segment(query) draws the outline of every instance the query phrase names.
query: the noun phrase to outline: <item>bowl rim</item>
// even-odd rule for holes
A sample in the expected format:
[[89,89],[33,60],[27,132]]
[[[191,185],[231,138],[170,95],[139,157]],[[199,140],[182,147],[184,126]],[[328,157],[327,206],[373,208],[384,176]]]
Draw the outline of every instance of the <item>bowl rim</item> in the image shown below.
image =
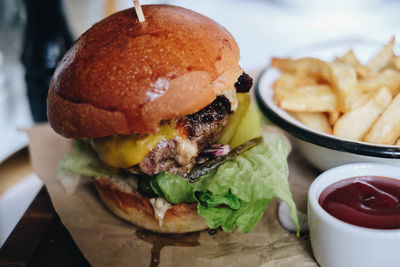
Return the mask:
[[301,127],[292,123],[284,118],[274,111],[273,107],[269,106],[265,101],[261,94],[261,82],[264,76],[272,67],[268,65],[260,74],[257,80],[254,88],[256,101],[263,114],[272,122],[290,134],[302,140],[316,145],[334,150],[367,156],[384,158],[395,159],[400,159],[400,147],[398,148],[393,146],[372,144],[341,139],[332,135],[324,135],[305,127]]
[[[345,232],[354,234],[355,235],[360,234],[366,236],[381,237],[398,239],[400,236],[400,229],[378,229],[354,225],[341,220],[335,217],[322,208],[319,202],[319,198],[323,191],[331,185],[342,180],[359,176],[360,175],[354,175],[354,171],[358,169],[362,173],[366,172],[360,176],[378,176],[384,170],[388,172],[400,170],[400,166],[378,163],[353,163],[351,164],[347,164],[332,168],[318,175],[311,185],[307,193],[307,200],[308,208],[310,208],[323,220],[328,224],[335,227],[340,228]],[[399,176],[395,177],[391,177],[384,175],[380,175],[382,176],[395,179],[400,180]],[[345,172],[347,175],[338,177],[338,175],[343,175]]]

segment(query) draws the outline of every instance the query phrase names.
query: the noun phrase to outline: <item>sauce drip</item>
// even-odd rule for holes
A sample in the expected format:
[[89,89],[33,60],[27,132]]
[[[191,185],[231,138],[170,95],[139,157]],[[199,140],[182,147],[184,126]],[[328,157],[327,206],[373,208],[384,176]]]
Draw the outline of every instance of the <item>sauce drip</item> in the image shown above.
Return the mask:
[[324,190],[320,196],[319,202],[323,209],[333,216],[345,222],[355,225],[369,228],[382,229],[400,229],[400,180],[385,177],[371,176],[364,176],[362,177],[354,177],[340,181],[331,185]]
[[200,245],[199,240],[200,232],[189,233],[185,234],[159,234],[150,232],[139,228],[136,232],[136,236],[140,239],[148,243],[152,244],[151,255],[151,260],[148,267],[157,267],[160,263],[160,256],[162,248],[166,246],[187,247],[195,247]]

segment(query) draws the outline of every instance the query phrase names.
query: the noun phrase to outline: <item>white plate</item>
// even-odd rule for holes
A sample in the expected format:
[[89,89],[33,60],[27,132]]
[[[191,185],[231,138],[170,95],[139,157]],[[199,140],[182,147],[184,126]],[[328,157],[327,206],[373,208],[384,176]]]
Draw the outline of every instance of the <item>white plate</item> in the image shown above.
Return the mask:
[[4,194],[0,196],[0,248],[2,246],[25,212],[43,185],[42,181],[34,174],[32,173],[7,190]]
[[6,160],[8,158],[15,153],[28,145],[28,137],[25,132],[21,131],[16,130],[18,129],[12,128],[10,128],[12,127],[1,130],[4,132],[0,135],[1,142],[0,143],[0,164]]

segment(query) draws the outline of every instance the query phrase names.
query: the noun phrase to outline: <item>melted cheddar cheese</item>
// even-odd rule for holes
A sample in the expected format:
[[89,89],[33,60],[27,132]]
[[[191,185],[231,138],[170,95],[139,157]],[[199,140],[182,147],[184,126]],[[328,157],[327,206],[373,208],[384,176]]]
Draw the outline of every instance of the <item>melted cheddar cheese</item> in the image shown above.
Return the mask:
[[176,136],[178,132],[175,127],[165,123],[161,127],[159,132],[155,134],[143,135],[115,135],[91,140],[91,146],[97,153],[101,161],[112,167],[121,168],[127,168],[139,163],[160,141],[170,139]]

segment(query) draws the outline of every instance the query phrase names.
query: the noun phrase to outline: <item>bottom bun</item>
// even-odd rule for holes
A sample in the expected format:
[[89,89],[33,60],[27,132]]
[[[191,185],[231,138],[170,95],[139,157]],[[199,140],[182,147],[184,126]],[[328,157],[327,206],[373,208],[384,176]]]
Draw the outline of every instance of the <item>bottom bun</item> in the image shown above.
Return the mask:
[[120,189],[117,185],[107,178],[94,178],[93,180],[98,193],[100,197],[107,207],[118,216],[141,228],[160,233],[184,233],[200,231],[208,228],[204,218],[199,215],[197,211],[197,203],[182,203],[174,205],[166,211],[164,218],[161,225],[155,217],[153,208],[148,198],[143,197],[140,193],[136,192],[127,193]]

